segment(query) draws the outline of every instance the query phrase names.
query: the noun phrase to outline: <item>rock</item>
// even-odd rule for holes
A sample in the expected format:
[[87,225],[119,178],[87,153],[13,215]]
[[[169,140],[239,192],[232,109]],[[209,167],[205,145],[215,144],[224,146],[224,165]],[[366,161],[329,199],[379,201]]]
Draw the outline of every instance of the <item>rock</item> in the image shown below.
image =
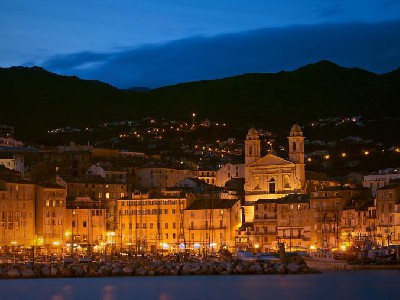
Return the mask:
[[51,276],[51,272],[50,267],[46,265],[47,266],[43,266],[41,269],[41,272],[43,276],[47,276],[45,277]]
[[235,268],[238,273],[243,274],[248,272],[248,268],[247,264],[239,263],[235,266],[237,267]]
[[100,268],[100,270],[107,272],[111,272],[112,270],[112,266],[108,265],[102,265]]
[[169,271],[170,275],[179,275],[179,270],[177,269],[170,269]]
[[62,276],[65,277],[71,277],[73,274],[72,270],[68,268],[63,268],[61,272]]
[[141,267],[135,271],[136,275],[141,276],[146,276],[147,274],[147,270],[145,268]]
[[31,278],[35,276],[35,274],[32,269],[29,269],[27,268],[25,269],[20,272],[22,277],[27,278]]
[[275,271],[279,274],[286,274],[287,271],[285,265],[282,263],[279,263],[275,264],[273,268],[274,268]]
[[300,267],[297,263],[291,262],[293,263],[288,264],[286,267],[288,271],[288,272],[296,274],[294,273],[297,273],[299,271]]
[[52,276],[56,276],[58,273],[58,268],[54,266],[50,268],[50,275]]
[[114,276],[118,276],[123,274],[123,272],[121,268],[117,267],[116,267],[112,269],[111,274]]
[[276,272],[274,268],[270,267],[271,268],[264,268],[264,274],[275,274]]
[[109,276],[110,274],[110,272],[106,269],[100,268],[98,272],[99,276]]
[[82,265],[76,264],[77,265],[72,265],[70,266],[75,276],[83,276],[85,273]]
[[233,273],[230,271],[225,270],[225,271],[220,272],[219,275],[229,275]]
[[124,274],[125,275],[131,275],[133,273],[133,269],[130,267],[124,267],[122,270],[122,271]]
[[12,267],[14,268],[11,268],[6,272],[7,276],[15,278],[15,277],[19,277],[20,275],[20,271],[16,268]]
[[254,264],[250,266],[249,271],[250,273],[255,274],[261,274],[263,273],[263,269],[258,263],[254,263]]

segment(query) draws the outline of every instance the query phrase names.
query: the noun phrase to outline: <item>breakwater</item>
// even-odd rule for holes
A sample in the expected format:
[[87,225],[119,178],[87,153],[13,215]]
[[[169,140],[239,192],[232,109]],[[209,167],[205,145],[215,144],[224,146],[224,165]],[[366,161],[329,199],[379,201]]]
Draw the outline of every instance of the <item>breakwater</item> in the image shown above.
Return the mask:
[[130,276],[159,276],[182,275],[208,275],[261,274],[302,274],[315,273],[315,271],[309,268],[306,263],[302,261],[272,262],[267,261],[263,262],[254,262],[234,261],[230,262],[222,261],[217,262],[213,261],[207,262],[200,261],[190,262],[139,261],[138,261],[130,262],[103,262],[60,264],[24,264],[0,265],[0,278],[23,278],[86,277]]

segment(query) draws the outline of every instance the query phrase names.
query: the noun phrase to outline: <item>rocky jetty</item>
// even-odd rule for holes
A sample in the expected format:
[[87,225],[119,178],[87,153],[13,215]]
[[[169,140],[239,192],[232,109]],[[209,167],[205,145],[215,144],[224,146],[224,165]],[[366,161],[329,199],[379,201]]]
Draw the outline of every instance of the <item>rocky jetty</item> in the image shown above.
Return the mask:
[[163,261],[159,260],[153,261],[142,261],[138,260],[129,262],[103,262],[60,264],[45,264],[41,263],[31,264],[4,264],[0,265],[0,278],[45,278],[68,277],[95,277],[118,276],[152,276],[183,275],[224,275],[247,274],[304,274],[315,273],[315,271],[309,268],[304,261],[271,262],[267,261],[263,262],[229,261],[213,261],[205,262],[201,261],[175,262]]

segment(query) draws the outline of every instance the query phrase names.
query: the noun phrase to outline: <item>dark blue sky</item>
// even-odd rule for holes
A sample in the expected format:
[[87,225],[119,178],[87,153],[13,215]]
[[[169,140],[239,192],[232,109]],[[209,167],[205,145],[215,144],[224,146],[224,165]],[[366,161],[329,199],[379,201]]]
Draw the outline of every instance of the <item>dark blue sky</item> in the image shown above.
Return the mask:
[[283,0],[278,1],[260,0],[244,1],[226,0],[174,0],[112,0],[73,0],[65,1],[43,0],[2,0],[0,6],[0,66],[5,67],[16,65],[38,65],[58,74],[76,75],[82,78],[101,80],[122,88],[137,86],[155,87],[196,80],[218,78],[252,72],[273,72],[292,69],[324,59],[331,60],[343,66],[363,68],[378,73],[387,72],[400,67],[400,0]]

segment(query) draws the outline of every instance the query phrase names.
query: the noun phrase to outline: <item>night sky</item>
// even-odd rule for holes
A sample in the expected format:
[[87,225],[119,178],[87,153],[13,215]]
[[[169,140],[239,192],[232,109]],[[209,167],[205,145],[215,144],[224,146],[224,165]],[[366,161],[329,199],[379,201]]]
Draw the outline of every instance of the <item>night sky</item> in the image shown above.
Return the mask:
[[46,0],[1,0],[0,5],[0,67],[21,65],[26,66],[38,65],[58,74],[75,75],[85,79],[97,79],[121,88],[137,86],[156,87],[190,81],[219,78],[253,72],[277,72],[281,70],[292,70],[304,65],[326,59],[347,67],[359,67],[378,73],[385,73],[400,67],[400,0],[253,0],[249,1],[223,0],[140,0],[70,0],[66,1]]

